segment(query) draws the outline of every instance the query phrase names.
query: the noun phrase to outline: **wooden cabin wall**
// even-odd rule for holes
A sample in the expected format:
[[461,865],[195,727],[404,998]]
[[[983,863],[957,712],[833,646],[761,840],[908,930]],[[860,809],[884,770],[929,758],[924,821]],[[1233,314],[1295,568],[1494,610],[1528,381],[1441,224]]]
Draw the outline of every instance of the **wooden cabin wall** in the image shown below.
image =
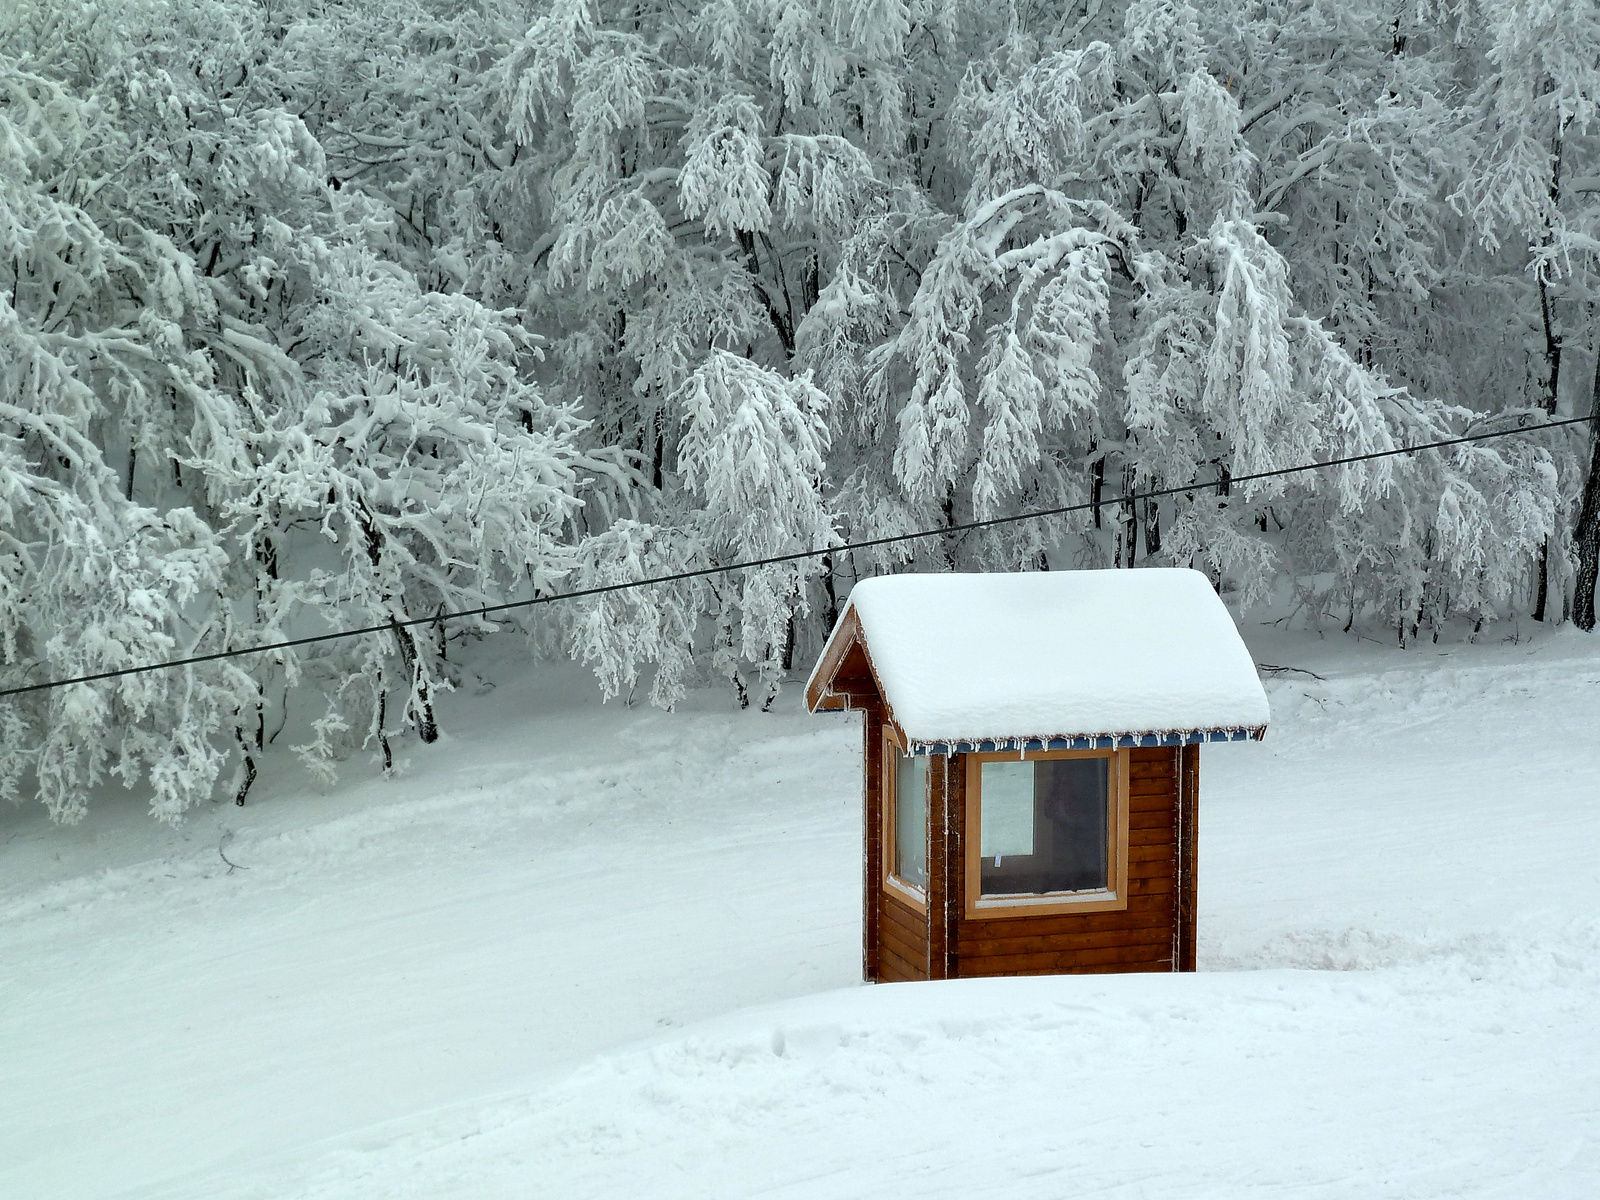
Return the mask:
[[883,719],[881,706],[864,710],[864,760],[863,947],[863,978],[874,983],[928,979],[928,914],[884,887],[883,817],[884,813],[883,742]]
[[883,856],[882,833],[883,818],[882,801],[882,755],[878,748],[882,745],[883,718],[881,706],[872,705],[863,709],[863,892],[862,970],[864,980],[875,983],[880,980],[879,928],[881,903],[880,898]]
[[[953,899],[948,911],[954,932],[947,961],[948,977],[1192,970],[1194,933],[1194,804],[1198,765],[1198,746],[1178,748],[1138,748],[1130,751],[1128,906],[1126,911],[978,919],[965,919],[965,864],[959,820],[950,823],[949,848]],[[961,756],[954,757],[949,772],[952,809],[959,812],[964,801],[966,771]],[[1186,775],[1191,787],[1180,787]]]
[[887,982],[928,979],[928,944],[926,915],[883,888],[880,883],[880,935],[877,982]]

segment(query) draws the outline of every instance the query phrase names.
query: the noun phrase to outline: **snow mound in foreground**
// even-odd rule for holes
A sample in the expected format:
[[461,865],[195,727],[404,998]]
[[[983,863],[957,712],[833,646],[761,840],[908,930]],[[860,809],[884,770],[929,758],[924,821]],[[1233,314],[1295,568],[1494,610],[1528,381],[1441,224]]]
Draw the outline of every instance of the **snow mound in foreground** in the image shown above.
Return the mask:
[[[1461,988],[1474,964],[1456,956],[1381,975],[1281,971],[1190,976],[1065,977],[890,985],[836,992],[748,1011],[593,1063],[541,1095],[489,1107],[412,1142],[402,1138],[371,1154],[349,1153],[308,1187],[307,1196],[528,1197],[806,1197],[1188,1195],[1287,1190],[1298,1196],[1583,1195],[1573,1157],[1595,1162],[1592,1132],[1600,1081],[1600,1056],[1570,1043],[1595,982],[1576,965],[1529,974],[1513,1005],[1502,988]],[[1549,1062],[1571,1061],[1567,1078],[1550,1078]],[[1483,1081],[1494,1080],[1494,1103],[1485,1103]]]

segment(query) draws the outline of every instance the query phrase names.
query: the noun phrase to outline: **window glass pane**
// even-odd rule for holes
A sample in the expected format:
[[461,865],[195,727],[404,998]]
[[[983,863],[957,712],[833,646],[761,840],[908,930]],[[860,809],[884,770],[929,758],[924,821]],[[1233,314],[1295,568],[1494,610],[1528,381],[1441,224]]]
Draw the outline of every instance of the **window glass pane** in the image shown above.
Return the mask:
[[[1024,763],[983,763],[980,777],[981,861],[981,890],[984,895],[1019,895],[1105,889],[1108,885],[1109,758],[1048,759]],[[991,841],[991,780],[1000,804]],[[1017,830],[1031,821],[1031,837],[1026,843]],[[1009,849],[1027,844],[1027,853]]]
[[894,840],[893,875],[914,887],[925,888],[927,880],[926,843],[928,760],[927,756],[909,756],[896,753],[894,789]]
[[985,858],[1032,855],[1034,851],[1034,763],[1020,761],[1008,762],[1001,761],[981,763],[980,853]]

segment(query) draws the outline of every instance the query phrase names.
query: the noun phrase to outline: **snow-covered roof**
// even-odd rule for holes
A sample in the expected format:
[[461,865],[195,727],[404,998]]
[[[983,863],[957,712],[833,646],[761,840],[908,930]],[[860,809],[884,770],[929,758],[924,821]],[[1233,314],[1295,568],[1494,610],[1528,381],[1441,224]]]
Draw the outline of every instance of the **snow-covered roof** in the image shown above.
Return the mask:
[[1229,614],[1204,574],[1188,569],[1155,568],[1006,574],[911,574],[870,578],[857,584],[806,689],[811,708],[854,706],[865,683],[840,680],[853,643],[862,643],[873,691],[880,692],[890,718],[917,750],[956,752],[1023,746],[1163,744],[1260,736],[1269,720],[1268,703],[1252,661]]

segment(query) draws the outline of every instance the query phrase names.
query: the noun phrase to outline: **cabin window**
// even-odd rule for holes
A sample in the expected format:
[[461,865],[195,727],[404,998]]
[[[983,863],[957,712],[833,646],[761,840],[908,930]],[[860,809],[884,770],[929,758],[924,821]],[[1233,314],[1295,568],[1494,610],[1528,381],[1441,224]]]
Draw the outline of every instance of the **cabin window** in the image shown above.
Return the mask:
[[920,902],[925,899],[927,883],[927,836],[929,760],[927,756],[905,754],[891,742],[886,742],[886,752],[885,871],[887,885],[911,894],[910,898]]
[[1126,909],[1126,753],[1060,751],[1023,756],[996,754],[969,755],[967,778],[967,907],[969,917],[1015,914],[1018,908],[1063,912]]

